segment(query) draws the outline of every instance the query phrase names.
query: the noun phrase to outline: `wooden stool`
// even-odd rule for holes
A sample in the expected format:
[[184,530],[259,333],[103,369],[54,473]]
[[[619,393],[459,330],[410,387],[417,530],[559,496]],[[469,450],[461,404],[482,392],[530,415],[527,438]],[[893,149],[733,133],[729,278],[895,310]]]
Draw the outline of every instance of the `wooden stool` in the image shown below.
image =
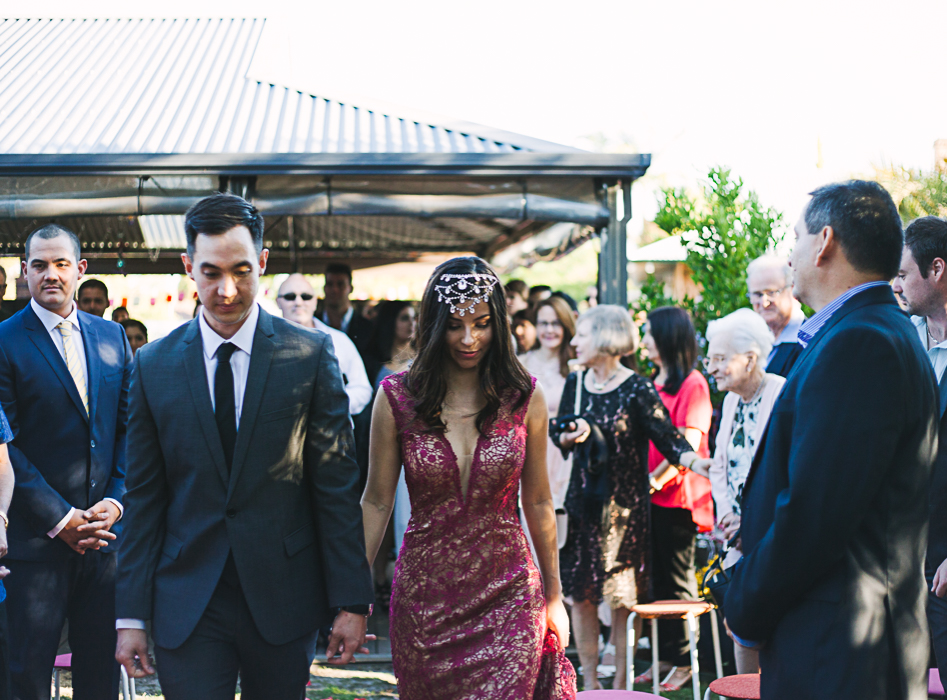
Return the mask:
[[719,696],[739,700],[760,700],[761,696],[760,685],[760,674],[743,674],[719,678],[711,683],[705,696],[705,700],[709,700],[710,691]]
[[704,613],[710,613],[717,679],[723,676],[722,661],[715,609],[712,604],[701,600],[663,600],[648,604],[633,605],[627,623],[627,640],[626,675],[629,683],[634,678],[633,661],[637,643],[634,634],[634,621],[636,616],[651,620],[652,675],[653,693],[660,697],[658,626],[658,619],[678,619],[684,622],[689,637],[692,675],[693,700],[700,700],[699,664],[696,644],[697,618]]

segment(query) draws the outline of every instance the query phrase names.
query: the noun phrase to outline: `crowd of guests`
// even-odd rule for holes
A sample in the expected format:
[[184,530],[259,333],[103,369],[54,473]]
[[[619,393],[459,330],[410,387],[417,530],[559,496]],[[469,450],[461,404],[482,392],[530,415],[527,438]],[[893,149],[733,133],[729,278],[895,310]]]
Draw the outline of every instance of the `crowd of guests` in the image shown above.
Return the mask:
[[[711,533],[721,543],[730,586],[718,594],[741,674],[762,671],[763,698],[919,698],[928,660],[928,621],[937,663],[947,669],[947,447],[942,449],[947,388],[947,220],[924,216],[903,229],[892,199],[878,184],[854,181],[817,189],[796,225],[792,260],[767,255],[748,263],[746,307],[697,329],[681,307],[658,307],[637,320],[621,306],[578,304],[566,293],[513,280],[503,288],[490,266],[476,258],[456,258],[435,270],[421,304],[388,300],[364,315],[354,308],[351,268],[327,265],[322,306],[305,275],[289,275],[278,290],[277,305],[289,324],[275,321],[254,302],[266,258],[259,211],[232,194],[211,196],[188,211],[186,268],[204,306],[195,319],[141,353],[148,332],[119,307],[107,323],[108,292],[98,280],[77,284],[84,268],[75,234],[55,224],[36,230],[27,241],[25,269],[33,300],[0,328],[0,556],[7,555],[0,588],[0,674],[9,663],[16,699],[44,698],[63,625],[68,620],[76,697],[113,697],[117,692],[116,656],[134,676],[154,672],[144,624],[149,620],[168,698],[226,696],[239,670],[246,697],[297,697],[315,650],[315,629],[326,628],[326,657],[344,664],[362,647],[370,599],[391,600],[392,646],[402,697],[498,696],[573,697],[575,682],[561,648],[574,633],[586,689],[599,688],[599,665],[614,665],[615,689],[654,679],[626,677],[626,623],[633,605],[653,599],[696,599],[696,534]],[[672,691],[692,682],[687,638],[679,621],[659,626],[662,687]],[[711,387],[725,393],[714,432]],[[399,573],[390,592],[390,563],[400,552]],[[316,544],[323,557],[296,556]],[[510,639],[494,638],[499,618]]]

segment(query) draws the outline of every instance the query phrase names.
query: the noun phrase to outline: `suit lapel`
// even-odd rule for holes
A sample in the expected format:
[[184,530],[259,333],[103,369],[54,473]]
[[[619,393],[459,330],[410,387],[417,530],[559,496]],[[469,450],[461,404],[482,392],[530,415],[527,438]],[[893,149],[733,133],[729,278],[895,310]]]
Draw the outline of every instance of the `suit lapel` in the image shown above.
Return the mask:
[[88,423],[89,419],[74,380],[50,335],[32,309],[28,305],[23,325],[27,329],[29,337],[48,363],[84,419]]
[[200,425],[215,465],[224,484],[228,483],[229,477],[219,433],[215,420],[211,401],[198,320],[194,319],[185,335],[184,362],[189,386]]
[[82,324],[81,333],[87,365],[88,379],[89,418],[90,424],[94,422],[101,368],[100,358],[98,350],[98,335],[94,325],[85,318],[81,318],[80,323]]
[[232,495],[245,461],[251,437],[267,382],[268,373],[276,346],[273,337],[272,317],[260,308],[258,321],[254,337],[236,442],[228,492],[228,502]]

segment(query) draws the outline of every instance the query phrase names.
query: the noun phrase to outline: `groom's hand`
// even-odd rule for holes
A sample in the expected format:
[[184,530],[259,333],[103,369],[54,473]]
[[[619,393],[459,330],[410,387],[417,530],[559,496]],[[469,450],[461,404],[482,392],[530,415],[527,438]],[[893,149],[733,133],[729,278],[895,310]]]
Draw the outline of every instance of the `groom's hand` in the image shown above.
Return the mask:
[[357,651],[361,653],[368,653],[368,649],[363,647],[366,637],[367,620],[365,616],[344,611],[340,611],[334,620],[327,648],[327,659],[330,664],[343,665],[350,663]]
[[140,629],[118,629],[117,634],[117,645],[115,657],[117,661],[125,667],[130,678],[140,678],[155,673],[153,663],[149,655],[146,630]]

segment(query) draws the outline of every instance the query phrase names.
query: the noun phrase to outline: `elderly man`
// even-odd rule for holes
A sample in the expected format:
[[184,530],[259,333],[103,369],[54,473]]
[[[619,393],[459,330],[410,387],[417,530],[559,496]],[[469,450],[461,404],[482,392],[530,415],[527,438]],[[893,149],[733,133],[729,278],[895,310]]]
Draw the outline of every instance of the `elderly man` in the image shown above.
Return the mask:
[[817,312],[798,331],[803,350],[774,407],[742,491],[741,541],[744,558],[735,567],[724,604],[728,625],[738,643],[760,648],[761,696],[764,700],[866,699],[912,700],[926,697],[928,642],[924,565],[928,516],[926,504],[936,452],[938,407],[934,375],[915,328],[897,305],[889,283],[899,270],[903,241],[899,212],[889,194],[875,182],[851,181],[817,188],[796,225],[792,258],[794,295]]
[[918,218],[907,227],[900,269],[893,285],[893,291],[902,298],[917,330],[920,341],[926,350],[939,384],[939,448],[929,493],[929,534],[925,572],[929,588],[927,613],[932,635],[935,656],[942,678],[947,678],[947,507],[947,426],[947,327],[947,220],[932,216]]
[[345,333],[330,327],[314,317],[317,301],[314,289],[302,274],[294,273],[287,278],[280,287],[278,292],[277,303],[285,319],[295,322],[307,328],[319,330],[329,334],[334,346],[345,386],[345,391],[349,398],[351,415],[358,415],[370,402],[373,392],[366,373],[362,359],[354,343]]
[[798,330],[805,318],[799,303],[792,295],[792,271],[786,259],[773,255],[766,255],[752,261],[747,268],[748,297],[754,309],[766,322],[776,340],[765,364],[766,372],[787,377],[802,349],[797,337]]

